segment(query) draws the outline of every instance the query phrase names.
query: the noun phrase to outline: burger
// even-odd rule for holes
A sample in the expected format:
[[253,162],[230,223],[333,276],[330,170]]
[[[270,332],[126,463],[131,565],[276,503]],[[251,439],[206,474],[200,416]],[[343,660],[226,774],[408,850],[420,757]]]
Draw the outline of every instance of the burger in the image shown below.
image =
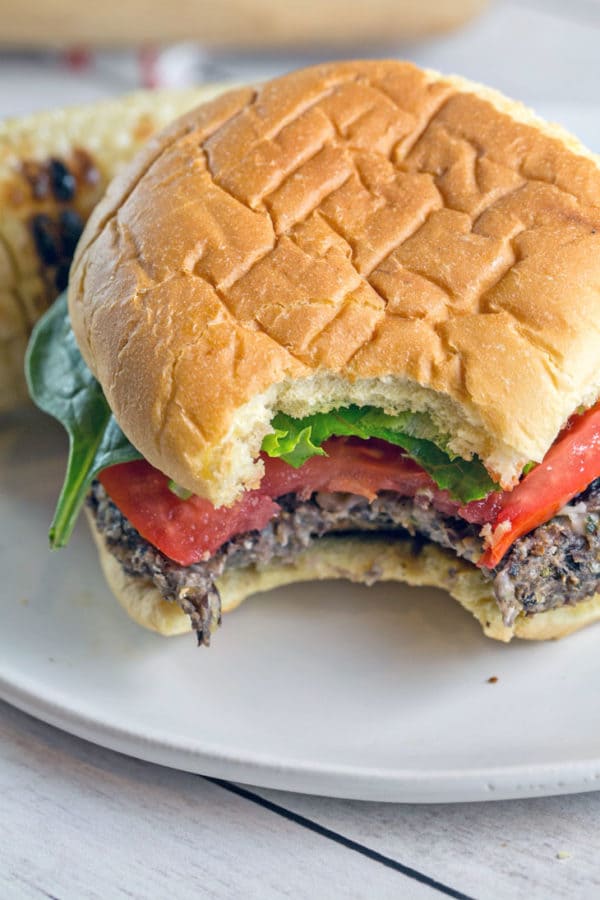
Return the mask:
[[318,65],[260,85],[230,91],[185,115],[148,144],[95,208],[78,245],[67,291],[34,330],[27,357],[29,387],[37,404],[63,421],[72,440],[68,468],[51,531],[52,546],[65,544],[81,507],[85,508],[110,588],[134,621],[167,635],[194,630],[205,645],[226,612],[255,592],[291,582],[340,577],[369,584],[382,579],[442,587],[479,620],[488,637],[556,638],[600,618],[600,170],[597,158],[573,137],[490,89],[392,60]]

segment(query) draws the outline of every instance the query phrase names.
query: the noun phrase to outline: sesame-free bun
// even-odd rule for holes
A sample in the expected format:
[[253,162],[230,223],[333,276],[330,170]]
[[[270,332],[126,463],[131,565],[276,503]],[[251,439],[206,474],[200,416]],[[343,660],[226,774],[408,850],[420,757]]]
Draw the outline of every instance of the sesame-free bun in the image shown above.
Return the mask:
[[378,61],[321,65],[251,88],[229,92],[186,115],[150,143],[124,175],[116,179],[90,219],[79,246],[70,286],[71,321],[85,358],[102,385],[121,427],[147,459],[182,485],[219,505],[231,503],[243,489],[257,486],[263,470],[256,458],[276,410],[299,416],[350,404],[428,411],[454,452],[469,459],[475,452],[505,488],[515,483],[526,461],[540,461],[569,415],[580,405],[591,405],[600,392],[600,171],[597,158],[559,128],[545,124],[524,107],[471,82],[422,71],[407,63]]
[[[478,620],[486,636],[507,643],[514,637],[531,640],[548,640],[563,637],[600,619],[600,594],[572,606],[566,606],[528,616],[520,614],[511,628],[504,625],[490,582],[485,580],[476,567],[432,543],[417,548],[411,538],[389,540],[375,535],[362,535],[358,537],[328,536],[316,540],[290,564],[275,563],[262,567],[252,567],[225,572],[216,582],[220,593],[223,613],[230,612],[254,594],[298,582],[343,578],[369,585],[381,581],[395,581],[411,585],[440,588],[446,591]],[[102,534],[97,530],[93,516],[86,510],[89,524],[96,543],[103,572],[111,591],[127,613],[137,624],[166,636],[188,633],[192,630],[189,618],[176,603],[164,600],[150,579],[128,575],[107,548]]]

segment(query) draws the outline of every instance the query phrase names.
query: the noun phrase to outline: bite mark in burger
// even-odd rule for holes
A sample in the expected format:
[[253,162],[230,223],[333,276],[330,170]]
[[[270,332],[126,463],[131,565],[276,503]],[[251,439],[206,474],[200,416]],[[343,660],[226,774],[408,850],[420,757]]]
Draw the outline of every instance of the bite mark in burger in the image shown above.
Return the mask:
[[71,273],[69,292],[35,329],[28,355],[28,379],[36,403],[66,423],[72,441],[69,468],[50,536],[56,547],[65,544],[84,499],[109,584],[134,619],[166,634],[194,628],[207,644],[222,614],[254,591],[305,578],[346,577],[367,583],[386,578],[444,587],[478,618],[489,637],[556,638],[600,617],[600,176],[597,158],[570,136],[493,91],[397,62],[354,62],[317,66],[253,88],[231,91],[189,113],[160,135],[111,186],[85,228]]

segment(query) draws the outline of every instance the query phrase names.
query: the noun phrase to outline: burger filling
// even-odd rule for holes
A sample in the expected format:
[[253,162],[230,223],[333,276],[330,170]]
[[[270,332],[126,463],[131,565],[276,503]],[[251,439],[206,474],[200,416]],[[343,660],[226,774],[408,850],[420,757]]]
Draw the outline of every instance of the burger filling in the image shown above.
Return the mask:
[[177,600],[206,644],[221,612],[215,581],[226,569],[291,561],[321,535],[378,532],[394,540],[410,534],[418,542],[433,541],[475,564],[491,583],[507,626],[520,614],[532,614],[585,599],[600,590],[600,403],[573,415],[540,464],[527,466],[517,486],[503,492],[476,457],[469,461],[455,456],[448,435],[439,434],[427,414],[408,412],[395,416],[373,407],[349,407],[297,419],[278,413],[261,449],[264,475],[258,489],[246,491],[231,508],[215,508],[207,500],[185,493],[145,461],[120,430],[99,385],[83,361],[69,323],[66,299],[63,295],[36,325],[28,348],[26,368],[30,392],[37,405],[61,421],[70,435],[70,452],[66,476],[49,535],[54,548],[66,545],[86,495],[109,548],[129,574],[152,580],[166,599]]
[[[101,473],[90,500],[107,545],[129,575],[150,578],[165,598],[179,602],[205,643],[220,616],[220,603],[215,581],[227,569],[289,562],[323,535],[377,532],[391,541],[411,535],[417,552],[423,541],[435,542],[478,566],[491,583],[506,626],[511,626],[519,614],[532,614],[579,601],[596,593],[600,585],[600,476],[573,496],[573,489],[593,471],[593,454],[582,450],[585,434],[598,425],[598,408],[574,417],[540,465],[531,469],[512,492],[491,491],[484,499],[461,503],[400,448],[377,438],[333,437],[321,444],[324,453],[312,455],[296,467],[263,452],[265,473],[259,489],[247,492],[233,507],[217,509],[196,495],[183,498],[166,477],[142,460],[111,467]],[[497,561],[492,561],[507,542],[509,528],[511,539]],[[551,478],[555,465],[562,477]],[[505,517],[508,509],[515,521]]]
[[[234,535],[205,560],[186,565],[175,562],[142,537],[111,499],[98,481],[94,484],[88,501],[108,547],[128,575],[151,580],[166,600],[176,601],[189,616],[201,642],[208,644],[211,632],[220,621],[220,597],[215,582],[228,569],[267,565],[273,562],[292,563],[300,553],[325,534],[377,533],[391,542],[411,534],[416,554],[425,542],[432,541],[475,563],[482,553],[478,526],[435,507],[430,490],[422,490],[409,498],[387,490],[371,501],[356,494],[315,492],[307,500],[294,493],[277,498],[278,511],[265,527]],[[531,614],[573,603],[595,594],[600,583],[600,478],[596,481],[549,522],[518,539],[495,570],[481,569],[491,581],[506,624],[511,625],[519,613]]]

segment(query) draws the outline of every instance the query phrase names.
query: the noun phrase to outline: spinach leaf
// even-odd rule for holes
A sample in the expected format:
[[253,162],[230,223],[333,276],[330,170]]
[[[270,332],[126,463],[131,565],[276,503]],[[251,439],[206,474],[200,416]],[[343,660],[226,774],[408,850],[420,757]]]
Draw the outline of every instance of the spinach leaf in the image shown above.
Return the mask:
[[34,327],[27,351],[25,365],[27,382],[32,399],[40,409],[57,419],[65,428],[69,436],[69,455],[65,478],[49,533],[51,548],[60,548],[67,544],[92,481],[103,469],[116,464],[142,458],[140,454],[126,438],[114,418],[100,386],[83,360],[70,325],[66,294],[63,294]]

